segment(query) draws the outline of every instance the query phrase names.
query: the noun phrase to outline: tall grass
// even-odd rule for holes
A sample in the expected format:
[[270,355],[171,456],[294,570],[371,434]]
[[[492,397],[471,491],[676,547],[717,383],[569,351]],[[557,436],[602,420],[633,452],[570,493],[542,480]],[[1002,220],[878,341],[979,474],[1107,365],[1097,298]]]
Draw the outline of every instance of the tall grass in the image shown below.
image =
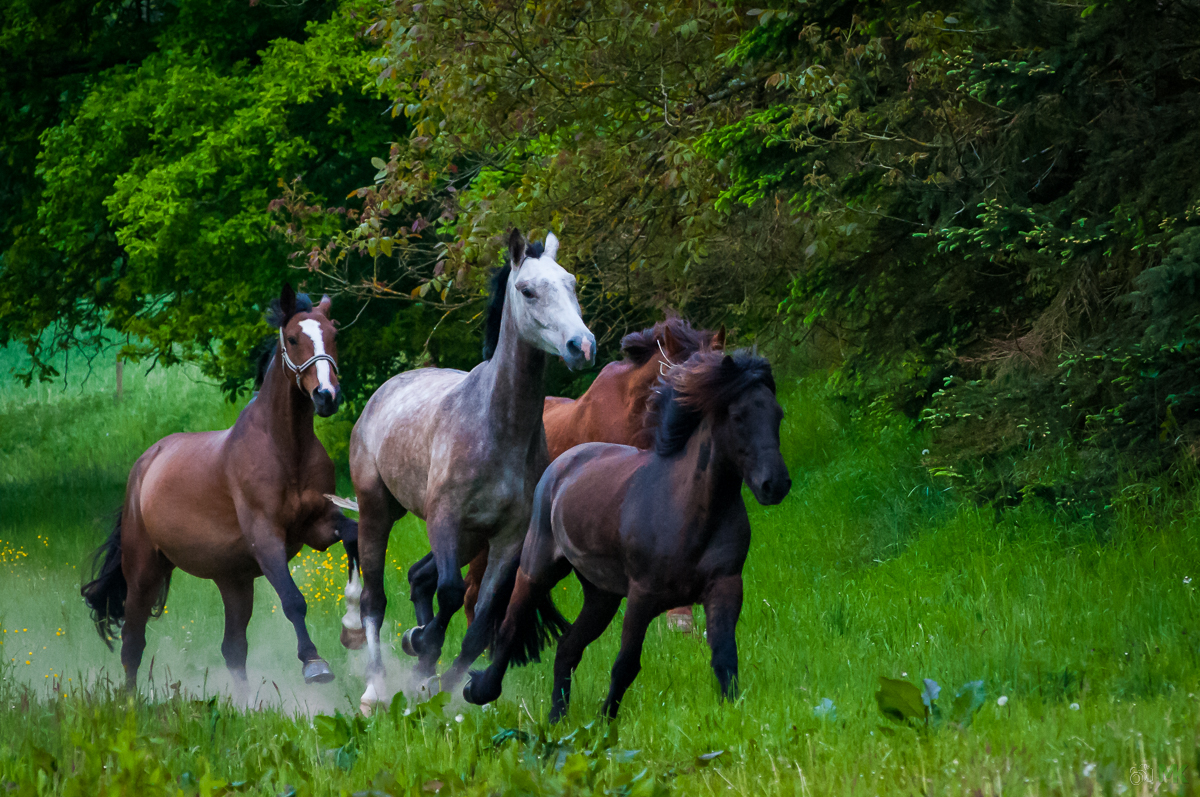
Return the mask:
[[[867,427],[813,383],[792,383],[783,390],[785,451],[796,484],[783,505],[751,508],[754,538],[746,573],[746,601],[738,633],[743,694],[734,704],[720,704],[702,634],[679,635],[656,621],[614,734],[594,722],[619,640],[619,621],[589,649],[576,677],[571,714],[560,728],[545,727],[552,659],[510,673],[502,700],[485,711],[464,705],[377,718],[361,725],[318,716],[352,713],[362,688],[360,656],[337,646],[344,567],[339,551],[301,554],[292,568],[310,603],[309,629],[341,678],[325,687],[304,687],[291,631],[263,583],[250,629],[254,708],[237,708],[222,697],[221,610],[215,586],[180,573],[174,580],[165,616],[152,622],[140,700],[134,704],[110,692],[121,668],[91,626],[77,593],[81,574],[121,498],[128,468],[145,447],[167,432],[228,426],[238,410],[187,370],[129,371],[124,401],[113,403],[111,373],[98,372],[84,384],[0,388],[0,671],[0,784],[19,794],[350,794],[593,794],[995,794],[1184,792],[1195,784],[1200,683],[1199,526],[1188,494],[1150,508],[1131,505],[1104,532],[1030,505],[998,513],[962,503],[922,466],[923,437],[902,421]],[[942,685],[941,706],[966,682],[982,680],[987,698],[969,727],[903,728],[884,719],[874,701],[880,675]],[[393,530],[388,574],[391,672],[399,685],[398,634],[413,620],[402,570],[425,551],[422,524],[408,517]],[[569,616],[579,608],[579,589],[568,579],[555,599]],[[347,423],[321,427],[330,449],[343,451]],[[447,642],[447,658],[456,651],[463,628],[458,619]]]

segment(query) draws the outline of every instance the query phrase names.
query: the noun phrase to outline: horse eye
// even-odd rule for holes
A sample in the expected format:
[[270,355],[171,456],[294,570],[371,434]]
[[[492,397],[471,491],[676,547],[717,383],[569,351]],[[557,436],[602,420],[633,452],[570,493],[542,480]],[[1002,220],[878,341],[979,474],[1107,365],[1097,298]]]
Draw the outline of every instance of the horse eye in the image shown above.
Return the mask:
[[524,297],[531,300],[535,298],[535,294],[534,291],[528,288],[521,288],[521,292]]
[[298,344],[298,341],[296,337],[292,336],[288,336],[287,339],[288,343],[294,346]]

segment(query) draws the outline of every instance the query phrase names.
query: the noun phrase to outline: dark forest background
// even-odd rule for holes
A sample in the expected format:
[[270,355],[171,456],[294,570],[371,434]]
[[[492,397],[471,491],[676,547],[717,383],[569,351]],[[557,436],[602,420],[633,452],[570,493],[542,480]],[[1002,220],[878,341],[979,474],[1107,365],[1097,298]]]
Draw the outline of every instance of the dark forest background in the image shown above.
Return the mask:
[[[1193,477],[1200,444],[1200,3],[1192,0],[888,2],[692,3],[289,0],[226,3],[207,0],[0,1],[0,344],[24,345],[33,364],[12,376],[29,381],[50,377],[64,350],[149,364],[196,363],[232,396],[249,387],[254,351],[267,334],[262,311],[283,280],[336,297],[343,379],[358,403],[393,372],[425,363],[468,368],[478,360],[481,300],[506,228],[561,236],[561,262],[578,274],[586,319],[611,359],[623,334],[674,312],[770,353],[780,368],[823,378],[865,420],[901,411],[931,432],[925,464],[938,479],[998,508],[1034,499],[1075,517],[1103,517],[1124,502],[1151,502]],[[589,379],[553,372],[550,392],[577,394]]]

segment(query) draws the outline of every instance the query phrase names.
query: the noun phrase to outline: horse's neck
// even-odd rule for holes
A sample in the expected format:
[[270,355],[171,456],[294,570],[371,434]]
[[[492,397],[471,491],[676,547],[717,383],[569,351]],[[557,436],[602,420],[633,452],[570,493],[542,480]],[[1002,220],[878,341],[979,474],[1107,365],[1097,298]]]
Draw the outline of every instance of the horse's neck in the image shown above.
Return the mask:
[[631,423],[636,423],[639,428],[651,393],[659,377],[660,364],[657,358],[653,358],[640,366],[630,368],[619,376],[624,381],[622,386],[631,415],[629,419]]
[[672,464],[672,479],[676,489],[676,497],[691,515],[690,521],[699,521],[698,528],[710,529],[711,525],[720,522],[721,512],[732,504],[740,502],[742,478],[733,461],[720,447],[714,437],[712,418],[704,419],[689,439],[683,451]]
[[518,440],[528,437],[541,426],[545,396],[544,375],[547,358],[544,352],[520,340],[515,324],[506,311],[503,317],[498,345],[489,363],[491,392],[488,401],[488,412],[497,433]]
[[265,375],[258,396],[247,409],[246,414],[254,425],[266,431],[271,444],[284,460],[300,468],[300,454],[315,438],[313,427],[314,410],[311,402],[297,388],[283,367],[281,358],[277,348]]

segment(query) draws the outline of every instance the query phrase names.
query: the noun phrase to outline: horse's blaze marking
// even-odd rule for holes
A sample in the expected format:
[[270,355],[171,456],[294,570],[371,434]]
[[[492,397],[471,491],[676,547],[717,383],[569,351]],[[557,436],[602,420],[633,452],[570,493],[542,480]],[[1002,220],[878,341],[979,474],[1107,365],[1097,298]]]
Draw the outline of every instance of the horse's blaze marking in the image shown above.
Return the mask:
[[[313,342],[315,356],[325,355],[325,350],[323,336],[320,323],[312,319],[307,319],[299,322],[300,328]],[[336,391],[330,380],[330,367],[328,361],[320,360],[315,364],[320,388],[332,394]]]

